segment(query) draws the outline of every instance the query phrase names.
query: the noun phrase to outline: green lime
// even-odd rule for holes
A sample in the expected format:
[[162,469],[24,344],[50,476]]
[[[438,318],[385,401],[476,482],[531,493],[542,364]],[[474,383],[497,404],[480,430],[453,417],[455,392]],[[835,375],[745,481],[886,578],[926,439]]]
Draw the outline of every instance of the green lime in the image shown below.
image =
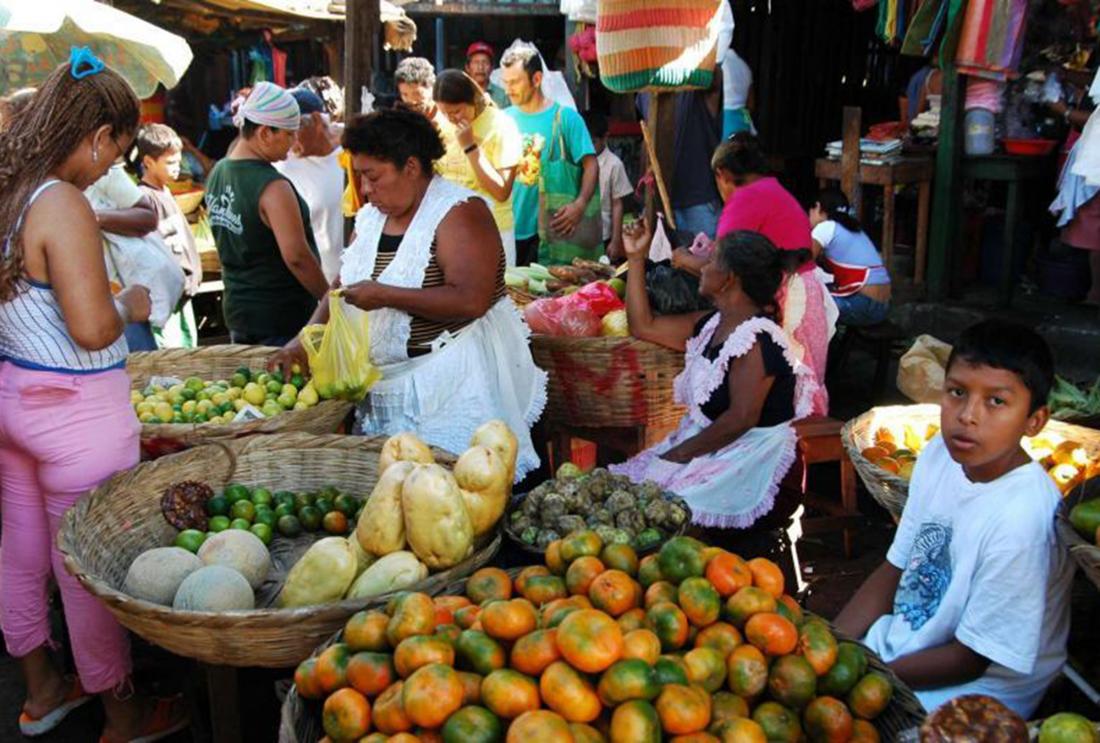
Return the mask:
[[233,376],[239,376],[243,377],[246,383],[251,380],[252,375],[250,369],[246,367],[241,367],[236,370]]
[[250,491],[246,486],[239,484],[229,484],[224,491],[224,495],[228,500],[230,505],[240,500],[248,500],[250,496]]
[[282,371],[277,369],[270,373],[270,379],[277,382],[281,385],[285,383],[284,377]]
[[220,532],[229,528],[231,521],[227,515],[218,515],[211,518],[208,525],[211,532]]
[[184,384],[187,389],[195,390],[197,392],[203,389],[206,385],[202,379],[198,377],[190,377],[185,380]]
[[228,515],[230,504],[227,498],[224,496],[215,496],[209,499],[206,503],[206,513],[210,516]]
[[252,524],[247,520],[238,518],[233,520],[230,524],[230,529],[239,530],[250,530]]
[[345,494],[338,494],[333,502],[334,508],[347,516],[352,516],[357,509],[359,504],[352,496]]
[[174,546],[182,548],[196,554],[206,538],[206,532],[193,529],[187,529],[178,533],[174,542]]
[[271,527],[275,526],[279,518],[274,511],[269,510],[265,510],[257,513],[254,524],[263,524]]
[[331,500],[323,496],[319,496],[314,503],[315,506],[322,514],[326,514],[334,510],[333,504]]
[[288,504],[294,506],[296,498],[294,493],[289,491],[279,491],[274,493],[274,501],[276,505],[281,505]]
[[311,532],[316,531],[320,528],[322,520],[324,514],[315,506],[304,506],[298,512],[298,517],[304,529]]
[[306,384],[305,378],[300,374],[293,374],[289,382],[299,390],[303,389]]
[[284,515],[278,519],[277,526],[278,532],[283,536],[290,538],[300,535],[302,531],[302,525],[296,516],[292,515]]
[[229,381],[232,387],[243,388],[248,383],[249,378],[242,374],[236,373],[231,376]]
[[260,487],[255,489],[252,493],[251,498],[252,503],[256,505],[271,505],[274,499],[272,494],[268,489]]
[[295,501],[296,511],[306,506],[312,506],[315,502],[316,494],[308,493],[298,493],[295,497]]
[[274,512],[277,518],[281,518],[285,516],[296,514],[296,510],[293,504],[281,504],[276,507]]
[[197,392],[194,390],[189,388],[185,388],[180,394],[181,398],[186,401],[195,400]]
[[230,516],[234,519],[243,519],[251,523],[255,519],[256,513],[256,507],[252,502],[245,500],[241,500],[232,505],[230,511]]
[[282,382],[272,379],[267,382],[265,386],[267,392],[275,395],[279,395],[282,390]]
[[271,525],[262,523],[258,523],[251,526],[250,531],[258,537],[259,537],[264,544],[267,545],[271,543],[273,535],[273,529]]
[[331,501],[335,499],[340,494],[340,490],[334,486],[329,485],[324,487],[319,491],[318,496],[323,497]]

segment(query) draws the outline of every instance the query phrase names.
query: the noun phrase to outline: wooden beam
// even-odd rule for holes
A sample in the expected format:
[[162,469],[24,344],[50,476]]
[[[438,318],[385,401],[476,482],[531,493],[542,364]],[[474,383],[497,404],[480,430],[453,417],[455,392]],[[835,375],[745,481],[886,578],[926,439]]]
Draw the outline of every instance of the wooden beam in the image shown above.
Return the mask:
[[361,89],[370,87],[373,61],[373,47],[378,44],[380,25],[378,0],[347,0],[345,27],[344,60],[345,104],[346,116],[350,116],[361,112]]
[[943,70],[942,99],[928,258],[928,297],[934,301],[943,299],[951,289],[951,280],[959,251],[953,247],[959,241],[962,209],[960,196],[962,175],[963,137],[962,95],[963,79],[952,62]]
[[843,110],[841,172],[841,188],[848,199],[851,206],[858,214],[862,215],[862,190],[860,178],[861,158],[861,120],[862,112],[859,107],[845,106]]

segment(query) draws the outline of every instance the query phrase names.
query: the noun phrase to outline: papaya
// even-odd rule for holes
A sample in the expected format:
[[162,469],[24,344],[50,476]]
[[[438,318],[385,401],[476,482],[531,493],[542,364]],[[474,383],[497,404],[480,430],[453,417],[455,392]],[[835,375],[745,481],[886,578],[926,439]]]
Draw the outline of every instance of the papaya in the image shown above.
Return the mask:
[[1096,538],[1097,532],[1100,527],[1100,497],[1078,503],[1070,512],[1069,517],[1071,523],[1075,530],[1087,540],[1092,541]]

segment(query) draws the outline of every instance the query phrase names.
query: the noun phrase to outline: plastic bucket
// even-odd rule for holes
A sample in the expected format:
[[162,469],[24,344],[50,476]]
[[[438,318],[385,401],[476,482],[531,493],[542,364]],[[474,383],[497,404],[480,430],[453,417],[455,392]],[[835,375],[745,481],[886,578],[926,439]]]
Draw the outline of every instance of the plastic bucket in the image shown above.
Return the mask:
[[988,155],[993,153],[995,146],[995,114],[987,108],[971,108],[966,111],[964,124],[965,132],[965,151],[968,156]]

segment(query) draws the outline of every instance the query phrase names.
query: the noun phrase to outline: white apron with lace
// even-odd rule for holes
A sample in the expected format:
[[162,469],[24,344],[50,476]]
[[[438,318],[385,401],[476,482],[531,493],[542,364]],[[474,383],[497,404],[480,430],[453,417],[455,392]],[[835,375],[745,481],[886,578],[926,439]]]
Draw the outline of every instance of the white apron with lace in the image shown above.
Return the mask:
[[688,409],[677,430],[663,441],[611,470],[639,482],[650,480],[683,497],[692,508],[694,523],[704,526],[728,528],[746,528],[771,511],[780,483],[795,462],[797,438],[790,420],[775,426],[752,428],[724,448],[682,464],[665,461],[661,455],[700,432],[712,423],[701,410],[716,389],[726,382],[726,374],[732,360],[746,354],[757,342],[757,334],[763,332],[782,348],[784,356],[795,375],[794,421],[810,415],[817,385],[812,371],[793,356],[786,334],[777,324],[765,318],[756,318],[743,322],[728,337],[713,362],[704,355],[720,321],[720,315],[716,313],[687,345],[684,370],[674,381],[674,399]]
[[[411,330],[412,315],[389,307],[369,312],[371,359],[383,375],[357,410],[357,431],[366,435],[392,435],[409,430],[429,444],[456,453],[464,452],[476,427],[489,420],[499,418],[507,423],[519,440],[517,480],[540,464],[528,432],[545,406],[547,375],[535,366],[529,350],[529,330],[511,300],[505,296],[483,316],[455,334],[447,332],[433,342],[430,354],[410,358],[407,351]],[[432,181],[389,266],[378,276],[378,283],[410,289],[421,289],[439,224],[453,207],[479,195],[436,176]],[[378,245],[387,216],[369,204],[360,209],[355,222],[356,239],[344,252],[340,276],[343,286],[372,278],[374,271]]]

